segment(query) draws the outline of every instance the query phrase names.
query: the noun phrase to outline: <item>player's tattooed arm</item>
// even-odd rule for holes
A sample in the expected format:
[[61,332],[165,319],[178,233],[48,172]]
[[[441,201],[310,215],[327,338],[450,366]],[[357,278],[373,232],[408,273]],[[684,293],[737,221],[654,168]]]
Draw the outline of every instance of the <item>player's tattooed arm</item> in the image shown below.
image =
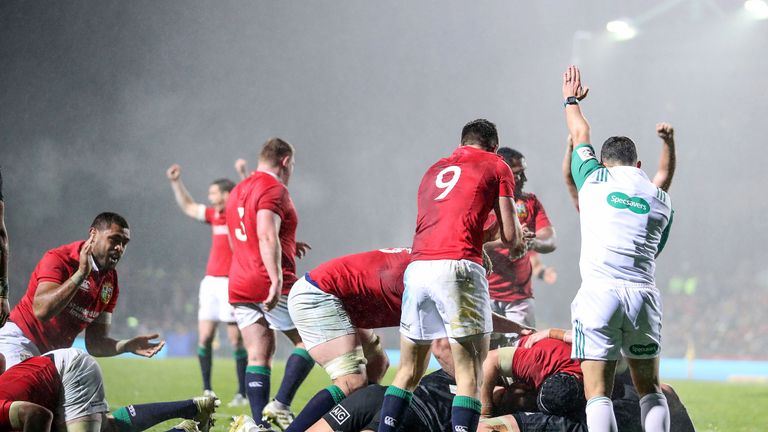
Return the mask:
[[125,353],[133,353],[145,357],[152,357],[164,347],[166,341],[153,342],[159,338],[159,334],[142,335],[123,340],[117,340],[109,337],[110,324],[103,322],[97,322],[95,321],[86,328],[85,337],[86,350],[92,355],[98,357],[109,357]]
[[569,133],[567,140],[566,150],[562,165],[562,172],[570,198],[578,213],[579,209],[578,191],[572,175],[572,170],[571,166],[572,162],[573,142],[571,135]]
[[37,287],[33,301],[33,312],[36,318],[42,321],[46,321],[56,316],[63,311],[72,300],[76,294],[79,286],[88,278],[92,270],[92,249],[95,236],[95,230],[93,230],[90,236],[84,243],[80,250],[79,265],[78,270],[69,278],[60,284],[55,282],[40,282]]
[[257,210],[257,234],[259,245],[260,256],[270,279],[270,286],[268,296],[264,303],[265,309],[270,310],[279,302],[283,283],[282,271],[281,246],[279,239],[279,234],[281,223],[281,219],[279,215],[270,210],[264,209]]
[[241,180],[243,180],[248,177],[247,170],[247,162],[246,160],[242,158],[238,158],[235,162],[234,167]]
[[166,174],[170,182],[176,202],[181,209],[187,216],[197,219],[199,219],[201,205],[194,200],[186,188],[181,179],[181,167],[177,164],[173,164],[167,169]]
[[[588,123],[582,113],[578,103],[567,103],[565,107],[566,119],[568,130],[573,139],[573,142],[579,144],[590,143],[590,128]],[[562,93],[564,100],[575,98],[580,101],[587,96],[589,89],[582,86],[580,72],[578,66],[570,65],[563,75]]]
[[656,124],[656,133],[662,141],[662,148],[659,163],[658,170],[654,176],[653,181],[654,185],[665,191],[669,191],[676,167],[676,157],[674,137],[674,129],[671,124],[665,122]]

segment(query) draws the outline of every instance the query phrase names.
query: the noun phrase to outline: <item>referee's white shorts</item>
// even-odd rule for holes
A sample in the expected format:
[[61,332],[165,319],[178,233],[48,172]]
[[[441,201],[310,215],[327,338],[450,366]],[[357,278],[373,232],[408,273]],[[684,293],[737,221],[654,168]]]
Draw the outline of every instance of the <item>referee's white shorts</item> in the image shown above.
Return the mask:
[[452,342],[467,337],[492,333],[492,319],[486,271],[480,264],[467,260],[431,260],[429,261],[415,261],[409,264],[405,272],[404,279],[405,288],[403,296],[400,331],[402,335],[417,343],[427,343],[438,338],[449,337]]
[[355,334],[356,330],[340,299],[333,295],[323,291],[307,280],[306,276],[299,279],[292,287],[288,300],[288,308],[293,321],[307,350],[311,350],[315,346],[346,335]]
[[203,321],[211,321],[227,323],[235,323],[234,308],[230,305],[228,297],[228,277],[220,277],[207,275],[202,279],[199,289],[199,299],[198,320]]
[[618,360],[620,351],[626,357],[636,359],[645,359],[658,357],[661,349],[661,332],[662,304],[658,289],[654,285],[625,283],[619,281],[583,282],[571,305],[573,331],[572,358],[591,360]]

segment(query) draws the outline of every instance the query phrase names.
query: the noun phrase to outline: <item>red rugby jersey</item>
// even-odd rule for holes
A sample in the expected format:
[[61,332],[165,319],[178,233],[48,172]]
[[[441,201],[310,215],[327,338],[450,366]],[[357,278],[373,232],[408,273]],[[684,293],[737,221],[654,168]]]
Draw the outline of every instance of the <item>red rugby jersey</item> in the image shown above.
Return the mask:
[[560,340],[548,338],[538,342],[530,348],[523,348],[528,335],[519,340],[512,362],[512,369],[515,381],[526,385],[538,391],[546,378],[556,373],[563,372],[572,374],[582,379],[583,375],[578,360],[571,359],[571,345]]
[[467,146],[461,146],[455,150],[451,156],[441,159],[429,168],[422,179],[418,192],[418,210],[416,231],[413,242],[413,260],[468,259],[482,265],[483,226],[498,197],[514,195],[514,178],[510,169],[500,156],[490,152]]
[[103,312],[113,313],[119,294],[117,272],[113,270],[103,271],[92,271],[80,286],[72,300],[58,315],[43,323],[35,317],[32,306],[38,285],[42,282],[53,282],[61,285],[76,272],[79,266],[79,254],[84,241],[78,241],[47,251],[37,265],[30,278],[27,291],[20,301],[11,312],[10,318],[37,347],[41,353],[55,349],[71,347],[76,336],[87,327]]
[[228,230],[226,222],[226,212],[217,212],[215,208],[207,207],[204,213],[204,221],[212,226],[212,241],[206,271],[206,275],[224,277],[228,276],[232,259],[232,252],[229,240]]
[[10,404],[15,401],[22,401],[31,402],[44,407],[56,414],[57,408],[60,404],[60,396],[63,392],[61,380],[57,369],[52,359],[46,356],[35,356],[10,368],[0,376],[0,432],[11,431],[9,419]]
[[[533,297],[532,286],[532,270],[529,253],[516,260],[509,260],[509,249],[505,247],[498,247],[487,252],[492,262],[494,272],[488,277],[490,297],[494,300],[510,302]],[[540,229],[552,226],[541,203],[533,193],[524,193],[522,197],[516,200],[516,210],[518,218],[521,224],[526,224],[529,230],[535,232]],[[490,212],[486,227],[496,222],[495,212]]]
[[393,248],[377,250],[340,257],[324,263],[308,273],[310,281],[323,291],[333,295],[340,299],[353,324],[360,328],[377,328],[398,326],[400,321],[402,296],[404,289],[403,278],[404,272],[411,259],[410,248]]
[[231,192],[226,207],[226,218],[233,249],[232,262],[229,274],[229,303],[261,303],[268,297],[270,280],[261,257],[257,232],[257,211],[263,209],[272,211],[281,217],[279,236],[282,252],[283,294],[288,294],[290,288],[296,280],[295,267],[296,242],[295,237],[298,220],[296,211],[287,189],[277,178],[269,173],[257,171],[238,184]]

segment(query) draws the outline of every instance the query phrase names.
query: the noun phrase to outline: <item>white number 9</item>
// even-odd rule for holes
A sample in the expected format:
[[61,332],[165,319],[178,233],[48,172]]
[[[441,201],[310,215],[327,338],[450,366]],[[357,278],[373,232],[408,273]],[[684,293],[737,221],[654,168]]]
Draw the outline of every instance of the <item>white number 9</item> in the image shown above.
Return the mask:
[[[444,189],[442,193],[434,199],[436,200],[440,200],[446,197],[450,193],[457,183],[460,177],[461,173],[461,168],[457,166],[448,166],[442,170],[438,173],[435,182],[436,186],[441,189]],[[447,182],[444,181],[444,176],[449,172],[453,174],[449,181]]]

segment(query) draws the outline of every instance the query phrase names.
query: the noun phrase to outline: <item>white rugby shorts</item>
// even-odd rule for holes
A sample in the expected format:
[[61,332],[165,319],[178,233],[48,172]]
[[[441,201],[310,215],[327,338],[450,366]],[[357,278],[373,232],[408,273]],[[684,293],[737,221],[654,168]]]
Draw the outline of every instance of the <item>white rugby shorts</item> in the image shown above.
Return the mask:
[[95,359],[87,353],[74,348],[52,350],[45,355],[51,355],[62,381],[63,391],[63,402],[60,408],[63,413],[65,421],[69,421],[94,414],[109,412],[109,407],[106,400],[101,369]]
[[275,307],[270,311],[266,311],[262,303],[238,303],[233,305],[235,318],[239,329],[243,329],[257,322],[262,318],[265,318],[271,329],[282,331],[294,330],[296,327],[291,319],[288,309],[287,302],[287,296],[281,295],[280,299]]
[[654,285],[634,284],[611,281],[604,283],[583,283],[571,305],[573,337],[572,358],[592,360],[618,360],[620,351],[627,358],[644,359],[659,357],[661,348],[661,331],[662,305],[659,291]]
[[409,264],[404,275],[405,290],[403,296],[400,329],[401,334],[416,343],[427,343],[435,339],[450,337],[453,343],[457,339],[491,333],[492,323],[489,292],[485,269],[477,263],[467,260],[431,260],[427,261],[415,261]]
[[[491,300],[491,310],[496,313],[510,320],[535,329],[535,301],[532,297],[519,300],[510,302],[497,300]],[[511,346],[520,338],[520,334],[516,333],[493,333],[491,337],[491,349],[506,346]]]
[[288,308],[293,321],[307,350],[311,350],[315,346],[346,335],[355,334],[356,330],[340,299],[333,295],[323,291],[302,277],[293,286],[288,297]]
[[0,352],[4,355],[6,363],[6,369],[11,367],[27,359],[41,354],[39,350],[33,342],[27,338],[19,327],[11,321],[7,321],[5,325],[0,330]]
[[206,276],[201,280],[199,291],[199,299],[198,320],[203,321],[203,320],[227,323],[235,323],[234,308],[229,304],[228,293],[228,277]]

